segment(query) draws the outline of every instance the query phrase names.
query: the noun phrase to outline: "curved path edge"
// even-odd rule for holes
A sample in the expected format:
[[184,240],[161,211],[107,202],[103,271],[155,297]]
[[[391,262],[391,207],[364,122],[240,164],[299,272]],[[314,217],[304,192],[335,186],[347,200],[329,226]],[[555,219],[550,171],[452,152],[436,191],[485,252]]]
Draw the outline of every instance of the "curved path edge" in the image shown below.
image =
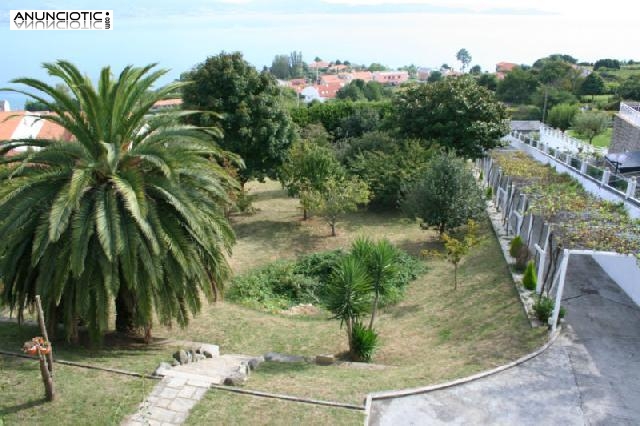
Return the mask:
[[555,342],[561,331],[560,326],[555,333],[551,334],[547,342],[538,349],[511,362],[479,373],[462,378],[438,384],[420,387],[403,389],[374,392],[367,394],[365,402],[365,419],[364,424],[368,425],[373,400],[379,400],[421,394],[452,387],[460,385],[491,376],[522,364],[538,356],[543,353]]

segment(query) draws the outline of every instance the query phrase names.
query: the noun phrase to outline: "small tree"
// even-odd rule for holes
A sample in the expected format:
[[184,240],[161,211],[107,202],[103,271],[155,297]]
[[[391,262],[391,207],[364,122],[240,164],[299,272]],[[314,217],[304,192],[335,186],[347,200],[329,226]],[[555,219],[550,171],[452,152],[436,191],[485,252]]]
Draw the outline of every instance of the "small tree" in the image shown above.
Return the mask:
[[454,265],[454,289],[457,289],[457,272],[458,266],[463,257],[467,255],[469,251],[477,241],[477,226],[476,222],[470,219],[467,224],[467,229],[464,237],[460,239],[455,238],[447,234],[442,234],[442,238],[445,247],[447,260]]
[[385,293],[387,285],[396,272],[396,261],[398,253],[394,246],[388,240],[384,239],[374,242],[367,237],[362,237],[355,240],[352,246],[352,255],[356,257],[365,266],[371,281],[374,298],[371,311],[371,317],[368,330],[372,330],[376,315],[380,295]]
[[321,191],[312,191],[309,195],[309,205],[314,212],[326,218],[327,221],[331,228],[331,236],[336,236],[335,226],[340,215],[349,212],[357,211],[358,205],[369,203],[369,190],[366,183],[357,178],[348,178],[336,176],[331,176],[326,181],[324,187]]
[[303,210],[303,219],[307,220],[310,203],[309,195],[314,191],[322,192],[327,179],[331,176],[342,173],[340,165],[336,159],[333,150],[310,141],[300,141],[292,146],[290,150],[289,157],[281,169],[281,181],[288,190],[289,196],[299,196]]
[[523,286],[528,290],[532,291],[536,289],[537,283],[537,278],[535,268],[535,262],[531,259],[527,264],[524,274],[523,279]]
[[327,308],[334,314],[334,318],[340,320],[342,325],[346,325],[346,332],[348,337],[349,349],[350,354],[354,354],[353,337],[353,325],[360,317],[367,313],[370,306],[371,281],[363,264],[353,256],[346,256],[339,262],[331,277],[327,289]]
[[575,115],[578,113],[578,109],[577,105],[567,104],[569,103],[563,103],[555,106],[549,111],[547,120],[549,124],[553,127],[561,129],[562,131],[566,131],[570,127]]
[[409,216],[422,219],[427,225],[436,226],[442,235],[446,230],[463,225],[470,219],[477,218],[484,210],[484,203],[481,191],[475,181],[473,175],[462,159],[458,158],[451,152],[443,152],[431,158],[418,180],[408,190],[402,204],[403,209]]
[[461,72],[465,73],[464,72],[466,68],[471,62],[472,58],[469,52],[465,48],[461,48],[456,54],[456,59],[461,62]]
[[610,120],[608,115],[603,112],[583,112],[576,115],[573,120],[573,128],[577,133],[579,135],[588,139],[589,144],[592,144],[594,138],[599,135],[605,132],[608,127]]

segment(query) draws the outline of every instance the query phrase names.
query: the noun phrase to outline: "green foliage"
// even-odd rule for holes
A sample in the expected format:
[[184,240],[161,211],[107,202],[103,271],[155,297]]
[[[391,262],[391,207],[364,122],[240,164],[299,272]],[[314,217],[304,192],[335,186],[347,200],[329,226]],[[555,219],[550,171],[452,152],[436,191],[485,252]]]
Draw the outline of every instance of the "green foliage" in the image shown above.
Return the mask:
[[432,83],[434,83],[442,80],[444,77],[441,71],[435,70],[430,73],[427,79],[427,82]]
[[537,276],[536,272],[535,263],[532,259],[527,264],[524,274],[523,281],[523,285],[525,289],[532,291],[536,290],[537,280]]
[[289,62],[289,56],[285,54],[286,55],[276,55],[273,60],[270,69],[270,71],[276,78],[285,80],[290,77]]
[[421,139],[425,141],[435,141],[443,147],[454,150],[459,155],[466,158],[477,158],[483,156],[485,151],[498,146],[500,138],[508,132],[506,121],[507,115],[504,106],[496,100],[494,94],[485,88],[478,85],[472,77],[465,77],[446,79],[433,84],[417,84],[409,85],[400,90],[393,102],[394,112],[394,123],[402,137]]
[[352,177],[330,176],[325,182],[323,189],[319,191],[311,191],[308,197],[310,209],[326,219],[331,228],[331,235],[336,236],[335,226],[339,217],[344,213],[356,211],[359,205],[366,205],[369,200],[369,196],[370,192],[366,183],[356,177]]
[[464,48],[461,48],[456,54],[456,59],[461,62],[462,66],[461,65],[461,70],[464,74],[464,72],[467,66],[471,63],[472,59],[472,57],[468,51]]
[[522,246],[524,245],[522,238],[518,235],[516,237],[511,240],[509,247],[509,252],[512,257],[516,258],[518,255]]
[[550,110],[548,114],[547,121],[552,127],[560,129],[563,131],[567,130],[570,126],[579,110],[577,105],[573,104],[563,103],[555,106]]
[[[538,300],[534,303],[533,308],[537,318],[544,323],[547,323],[549,318],[552,316],[555,304],[553,299],[549,297],[545,296],[540,296]],[[558,318],[562,318],[565,316],[566,312],[565,308],[561,306]]]
[[268,73],[258,73],[255,68],[245,61],[240,52],[228,53],[223,52],[218,55],[209,57],[190,71],[181,76],[181,80],[191,82],[183,88],[184,109],[211,112],[200,114],[195,122],[203,127],[218,126],[223,130],[223,137],[220,143],[221,147],[242,157],[245,167],[239,173],[240,181],[244,183],[251,179],[275,178],[277,170],[286,158],[288,150],[293,138],[293,131],[290,118],[280,99],[280,90],[273,76]]
[[378,335],[373,329],[367,328],[358,321],[353,324],[352,339],[352,356],[354,361],[363,362],[371,362],[374,353],[378,347],[379,344]]
[[237,302],[253,308],[262,308],[272,311],[282,310],[301,303],[311,303],[318,304],[320,299],[318,294],[321,290],[322,284],[316,277],[302,273],[297,269],[295,264],[288,262],[275,262],[250,273],[235,278],[226,291],[227,300]]
[[283,185],[287,188],[289,195],[299,197],[304,211],[304,217],[306,220],[308,210],[312,207],[310,195],[313,191],[320,192],[325,191],[325,185],[329,177],[341,175],[343,172],[341,167],[336,159],[332,149],[310,141],[303,140],[296,143],[291,147],[288,159],[281,168],[280,175],[280,179]]
[[636,74],[629,77],[623,81],[619,88],[618,93],[622,99],[629,100],[640,101],[640,74]]
[[490,185],[489,187],[487,187],[485,192],[485,196],[487,199],[491,199],[493,195],[493,189]]
[[[394,209],[398,207],[404,187],[413,183],[424,170],[433,153],[432,149],[428,149],[416,141],[397,142],[390,139],[387,145],[363,149],[348,160],[347,168],[350,173],[357,176],[367,183],[371,191],[371,206],[381,209]],[[352,152],[366,146],[370,136],[377,135],[367,134],[357,141],[353,141],[350,150]]]
[[467,223],[467,227],[464,238],[461,239],[451,236],[445,233],[441,235],[444,243],[447,260],[454,265],[454,289],[457,289],[457,271],[458,265],[462,259],[477,242],[477,223],[470,218]]
[[336,94],[336,99],[358,101],[364,100],[373,101],[381,101],[386,95],[384,86],[380,83],[375,81],[364,82],[362,79],[357,79],[352,81],[340,89]]
[[463,160],[450,153],[442,152],[432,158],[428,163],[424,171],[419,177],[416,183],[409,187],[402,203],[403,209],[409,216],[422,219],[427,225],[436,226],[441,234],[450,229],[463,225],[470,219],[476,219],[484,213],[484,203],[481,192],[476,183],[473,175]]
[[48,111],[46,103],[38,101],[32,100],[27,100],[24,105],[24,109],[27,111]]
[[301,257],[295,262],[294,271],[296,273],[317,279],[321,283],[326,284],[335,267],[345,255],[345,251],[339,250],[334,250],[309,254]]
[[621,65],[620,61],[616,59],[599,59],[594,63],[593,70],[595,71],[601,68],[618,69],[620,69]]
[[[171,111],[146,120],[153,103],[183,86],[177,82],[156,90],[151,89],[167,72],[150,65],[142,68],[126,67],[115,80],[109,67],[102,68],[97,86],[68,61],[43,64],[50,76],[61,80],[67,90],[60,90],[35,79],[23,78],[12,81],[40,92],[29,96],[45,104],[52,113],[40,116],[65,128],[74,138],[67,142],[33,139],[7,141],[0,144],[0,163],[12,165],[11,175],[0,173],[0,279],[3,283],[3,301],[21,317],[24,308],[33,308],[36,294],[41,296],[47,322],[52,332],[62,320],[67,338],[76,337],[79,319],[87,326],[93,339],[98,340],[107,329],[111,317],[109,306],[116,306],[116,326],[119,331],[131,331],[137,327],[150,327],[154,317],[164,324],[176,322],[183,327],[200,308],[202,295],[213,299],[216,285],[219,290],[231,272],[226,259],[234,240],[233,232],[225,217],[225,210],[231,205],[227,194],[238,185],[221,165],[232,161],[233,157],[220,150],[214,140],[221,135],[217,129],[204,130],[177,124],[180,113]],[[40,149],[5,157],[7,151],[19,147]]]
[[591,145],[594,138],[607,130],[611,121],[607,113],[587,111],[576,114],[573,119],[572,126],[579,136],[586,138]]
[[348,332],[348,336],[351,336],[353,322],[357,321],[360,317],[369,312],[371,304],[371,281],[364,265],[353,256],[345,256],[339,263],[331,275],[327,289],[327,308],[334,314],[334,318],[339,319],[341,324],[347,324]]
[[[497,78],[494,74],[486,73],[479,74],[477,78],[477,83],[481,86],[487,88],[488,90],[495,91],[497,90],[498,82]],[[474,74],[472,66],[471,73]]]
[[580,95],[597,95],[605,93],[605,84],[603,79],[596,73],[590,73],[585,79],[582,83],[580,89]]
[[537,78],[531,70],[525,70],[520,67],[516,67],[505,75],[504,79],[497,82],[496,93],[497,98],[504,102],[520,104],[525,104],[530,102],[531,98],[539,84]]

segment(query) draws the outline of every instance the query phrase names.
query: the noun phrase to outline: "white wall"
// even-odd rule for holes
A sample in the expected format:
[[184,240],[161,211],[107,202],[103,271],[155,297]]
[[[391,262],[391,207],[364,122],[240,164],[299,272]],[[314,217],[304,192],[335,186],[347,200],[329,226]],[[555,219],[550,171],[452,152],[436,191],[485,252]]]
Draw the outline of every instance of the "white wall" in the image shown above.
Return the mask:
[[592,254],[593,258],[602,268],[625,292],[636,304],[640,306],[640,268],[638,265],[638,261],[634,256],[628,255],[616,255]]

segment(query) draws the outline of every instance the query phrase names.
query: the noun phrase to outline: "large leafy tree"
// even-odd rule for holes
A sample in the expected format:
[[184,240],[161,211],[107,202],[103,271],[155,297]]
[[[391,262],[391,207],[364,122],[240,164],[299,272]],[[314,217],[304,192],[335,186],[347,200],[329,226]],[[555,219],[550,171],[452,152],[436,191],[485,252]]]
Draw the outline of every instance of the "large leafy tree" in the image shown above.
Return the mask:
[[572,127],[579,135],[588,139],[589,144],[592,144],[594,138],[606,131],[611,121],[607,113],[601,112],[588,111],[576,114],[573,118]]
[[484,210],[484,202],[480,191],[471,172],[463,160],[457,157],[451,152],[442,152],[431,159],[420,178],[409,188],[403,202],[402,208],[409,216],[421,219],[426,224],[430,226],[436,226],[441,235],[447,230],[463,225],[470,219],[477,219]]
[[505,75],[504,79],[498,82],[496,88],[496,96],[504,102],[522,104],[530,102],[531,98],[539,84],[536,75],[530,70],[526,70],[516,66],[514,69]]
[[467,49],[463,48],[456,53],[456,59],[462,64],[461,66],[461,70],[464,74],[464,72],[467,66],[471,63],[472,57],[468,51]]
[[482,156],[486,150],[496,147],[499,143],[500,138],[508,132],[508,127],[506,122],[507,114],[503,105],[495,99],[494,94],[485,88],[478,85],[472,77],[461,77],[459,78],[450,78],[428,85],[411,85],[400,91],[394,101],[394,118],[401,135],[410,138],[417,138],[427,141],[437,141],[441,146],[454,150],[461,156],[475,158]]
[[[59,61],[43,65],[51,77],[60,79],[68,93],[37,79],[19,78],[12,83],[28,86],[25,90],[12,89],[45,104],[50,112],[40,118],[59,124],[73,136],[70,142],[31,139],[7,141],[0,143],[0,162],[7,165],[0,173],[0,280],[4,285],[2,301],[20,314],[32,305],[36,295],[41,295],[49,328],[54,331],[59,321],[63,321],[67,338],[75,339],[79,321],[87,325],[93,337],[98,340],[108,327],[111,305],[116,305],[116,329],[125,332],[144,326],[149,337],[153,316],[163,323],[187,324],[189,316],[199,311],[202,295],[213,298],[213,284],[222,284],[230,272],[226,257],[234,240],[233,232],[224,216],[228,190],[235,185],[221,165],[228,156],[214,143],[220,132],[177,124],[176,112],[147,117],[154,103],[183,84],[175,83],[157,90],[151,88],[166,72],[151,65],[140,68],[126,66],[115,79],[108,67],[102,69],[96,86],[71,63]],[[3,156],[15,148],[18,152],[11,156]]]
[[273,76],[266,72],[258,73],[256,69],[244,60],[241,53],[223,53],[210,57],[182,76],[183,80],[193,82],[183,89],[183,99],[185,108],[203,111],[213,111],[220,114],[200,115],[196,124],[204,126],[216,125],[223,129],[223,138],[220,143],[223,148],[241,156],[246,167],[238,173],[242,186],[251,179],[275,178],[278,168],[286,158],[288,149],[292,141],[293,133],[290,118],[280,99],[280,91]]

